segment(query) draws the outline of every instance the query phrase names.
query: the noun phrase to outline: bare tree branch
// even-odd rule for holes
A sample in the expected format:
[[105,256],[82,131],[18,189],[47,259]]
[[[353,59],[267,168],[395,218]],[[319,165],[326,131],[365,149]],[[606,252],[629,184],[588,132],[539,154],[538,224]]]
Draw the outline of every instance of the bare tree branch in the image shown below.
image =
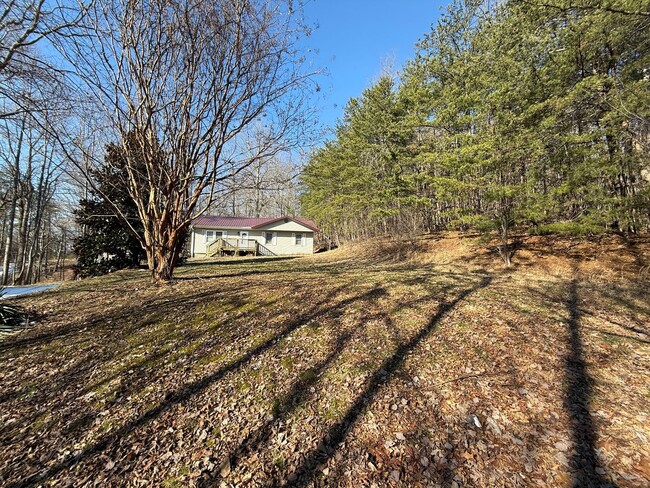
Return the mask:
[[[300,23],[299,11],[290,0],[270,3],[260,0],[156,0],[144,3],[121,0],[102,0],[90,6],[84,25],[87,36],[62,40],[58,48],[76,68],[74,79],[93,95],[96,106],[112,124],[115,138],[138,146],[124,152],[133,156],[126,167],[131,195],[145,229],[141,244],[147,252],[149,266],[156,282],[170,279],[191,220],[213,203],[216,186],[233,178],[253,163],[267,160],[277,154],[308,142],[309,96],[315,89],[314,71],[306,70],[297,45],[298,39],[309,32]],[[74,164],[82,171],[81,159]],[[252,130],[256,132],[256,138],[248,137]]]

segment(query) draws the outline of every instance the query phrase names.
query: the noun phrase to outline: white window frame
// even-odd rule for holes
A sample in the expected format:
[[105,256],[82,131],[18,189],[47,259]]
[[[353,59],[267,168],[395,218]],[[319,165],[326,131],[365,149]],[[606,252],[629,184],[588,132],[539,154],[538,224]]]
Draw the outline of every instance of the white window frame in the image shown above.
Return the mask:
[[206,244],[215,240],[215,231],[213,230],[205,230],[205,236],[204,238]]
[[[304,246],[305,244],[305,234],[303,233],[294,233],[294,245],[297,246]],[[298,236],[300,236],[300,241],[298,241]]]

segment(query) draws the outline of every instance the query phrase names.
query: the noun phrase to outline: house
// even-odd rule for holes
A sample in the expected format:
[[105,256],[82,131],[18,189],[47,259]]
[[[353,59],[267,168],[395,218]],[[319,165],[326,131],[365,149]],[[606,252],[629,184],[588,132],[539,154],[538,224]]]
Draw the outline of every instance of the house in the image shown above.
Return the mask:
[[285,216],[278,218],[261,218],[202,216],[194,220],[191,227],[189,247],[191,256],[240,255],[244,254],[261,255],[284,255],[313,254],[314,232],[318,231],[315,223],[309,220]]

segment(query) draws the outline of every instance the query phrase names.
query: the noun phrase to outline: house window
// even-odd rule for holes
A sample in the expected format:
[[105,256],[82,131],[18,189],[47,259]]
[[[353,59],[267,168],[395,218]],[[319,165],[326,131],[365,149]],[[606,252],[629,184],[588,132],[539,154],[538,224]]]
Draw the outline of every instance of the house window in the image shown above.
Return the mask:
[[214,241],[216,239],[224,237],[223,236],[223,232],[221,231],[207,230],[205,232],[205,241],[206,243]]
[[299,233],[298,232],[295,236],[295,245],[303,245],[303,234]]
[[271,232],[266,232],[265,235],[265,244],[268,245],[272,244],[273,240],[273,233]]

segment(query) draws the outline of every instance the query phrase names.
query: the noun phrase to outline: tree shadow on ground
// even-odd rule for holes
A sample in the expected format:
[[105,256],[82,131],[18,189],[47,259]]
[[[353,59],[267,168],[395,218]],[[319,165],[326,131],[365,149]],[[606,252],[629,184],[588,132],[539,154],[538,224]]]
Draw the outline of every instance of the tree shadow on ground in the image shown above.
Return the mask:
[[[227,456],[227,461],[233,470],[239,462],[248,455],[262,448],[269,440],[274,428],[294,410],[309,400],[316,393],[309,388],[318,382],[321,374],[337,360],[353,336],[363,334],[364,325],[357,327],[353,331],[347,330],[338,335],[331,350],[326,357],[299,375],[298,379],[276,405],[276,415],[262,424],[259,428],[250,432]],[[384,289],[378,287],[370,291],[366,297],[371,303],[388,294]],[[365,317],[364,324],[373,319],[377,318],[388,319],[387,313],[382,312],[376,312]],[[203,480],[199,486],[204,487],[214,486],[214,479],[220,475],[215,472],[213,477]]]
[[[47,413],[56,413],[61,423],[76,423],[81,411],[67,408],[84,395],[101,388],[112,380],[128,375],[128,381],[122,383],[116,394],[118,400],[142,386],[153,382],[161,362],[175,354],[167,348],[161,347],[170,342],[179,349],[194,345],[219,347],[219,340],[234,334],[243,337],[250,333],[247,328],[239,331],[236,311],[251,301],[245,285],[235,285],[226,290],[209,290],[178,296],[147,296],[106,312],[94,314],[72,322],[56,323],[37,328],[26,335],[9,339],[0,346],[1,359],[20,358],[28,364],[32,356],[52,350],[65,362],[63,366],[55,365],[56,370],[49,373],[45,382],[39,375],[20,382],[13,390],[8,388],[0,396],[0,405],[23,398],[32,409],[24,409],[20,424],[28,426],[44,414],[44,410],[37,405],[48,405]],[[197,304],[209,303],[212,298],[219,304],[219,311],[228,315],[218,325],[218,335],[213,326],[190,330],[176,326],[160,327],[162,321],[169,320],[175,315],[190,319],[202,312],[195,310]],[[0,427],[0,437],[15,443],[32,434],[27,428],[18,436],[8,424]],[[113,365],[117,368],[106,375],[104,369]],[[265,301],[264,306],[274,305],[274,301]],[[332,291],[335,295],[343,289],[339,288]],[[326,303],[315,304],[318,308]],[[289,294],[296,289],[290,287]],[[75,389],[69,385],[79,385]]]
[[[596,313],[585,306],[580,306],[576,311],[579,316],[589,316],[596,319],[600,319],[610,324],[630,332],[645,336],[650,338],[650,332],[641,328],[645,326],[644,319],[637,316],[640,315],[644,318],[650,314],[650,310],[639,309],[637,314],[633,313],[634,308],[640,308],[630,301],[626,300],[621,297],[622,292],[619,287],[618,293],[605,291],[603,286],[598,287],[582,283],[581,289],[595,295],[590,301],[619,304],[624,308],[626,312],[634,316],[638,326],[623,323],[619,320],[615,319],[610,315],[618,313],[615,308],[607,307],[609,314]],[[531,294],[537,296],[550,303],[557,303],[561,300],[554,294],[547,292],[543,292],[531,286],[525,288]],[[597,331],[603,334],[628,339],[642,343],[648,343],[647,339],[609,332],[593,327],[582,325],[583,328],[589,328]]]
[[575,469],[573,476],[573,484],[575,488],[591,487],[614,486],[611,482],[603,477],[605,472],[600,463],[596,450],[596,431],[590,408],[593,381],[588,372],[584,357],[584,350],[580,327],[581,314],[580,309],[580,302],[577,279],[573,279],[570,283],[566,305],[569,315],[567,322],[569,337],[569,350],[565,360],[566,383],[564,405],[569,417],[569,422],[574,451],[571,460],[571,464]]
[[646,236],[642,237],[634,236],[629,236],[625,235],[625,239],[628,249],[634,257],[635,264],[639,272],[646,272],[650,266],[644,254],[639,248],[638,243],[647,244],[648,241]]
[[[99,313],[84,320],[75,322],[65,326],[43,327],[29,331],[29,334],[5,339],[0,345],[0,353],[13,349],[19,349],[46,344],[53,340],[74,336],[83,330],[90,328],[101,328],[103,332],[114,328],[116,333],[121,335],[132,332],[136,327],[140,328],[147,323],[143,320],[133,321],[133,317],[142,316],[142,312],[159,312],[169,309],[201,301],[215,296],[215,290],[208,290],[188,296],[184,295],[176,298],[164,299],[158,297],[148,298],[127,307],[123,307],[109,314]],[[231,297],[244,290],[246,286],[242,285],[236,287],[230,286],[228,291]],[[120,324],[120,326],[111,327],[106,325],[111,323]],[[131,327],[126,327],[122,325],[132,323]],[[160,317],[152,317],[153,321]]]
[[244,270],[233,273],[224,272],[222,273],[188,276],[177,276],[173,278],[175,282],[208,280],[213,279],[229,279],[250,276],[268,276],[279,273],[284,274],[291,272],[291,270],[281,269],[279,268],[274,270],[264,269],[252,269]]
[[[152,421],[176,405],[188,400],[221,379],[228,374],[239,370],[253,359],[272,348],[280,341],[285,338],[304,325],[324,314],[331,314],[344,311],[351,304],[376,298],[384,292],[380,287],[376,286],[370,290],[341,300],[335,300],[336,295],[342,291],[343,287],[330,290],[324,295],[319,303],[313,304],[309,310],[287,322],[282,328],[267,339],[257,345],[251,347],[236,358],[221,366],[215,371],[196,380],[188,382],[174,390],[168,391],[162,401],[143,412],[136,418],[124,424],[114,431],[104,436],[86,448],[67,457],[51,467],[39,470],[8,486],[31,486],[38,485],[90,457],[103,452],[128,436],[136,429]],[[93,419],[81,418],[85,425]]]
[[[50,331],[10,342],[7,347],[11,349],[15,348],[22,353],[21,357],[29,361],[27,354],[32,347],[58,348],[57,340],[63,339],[59,353],[64,360],[69,356],[75,358],[69,364],[48,375],[45,383],[42,377],[36,377],[29,381],[22,381],[19,388],[8,390],[0,395],[0,404],[15,401],[29,393],[29,405],[48,405],[48,413],[57,413],[60,425],[71,424],[61,428],[63,434],[78,434],[79,417],[87,407],[69,409],[80,397],[101,389],[113,380],[121,378],[128,374],[128,382],[121,382],[116,394],[114,403],[122,401],[130,394],[155,381],[157,370],[163,360],[171,355],[170,350],[161,346],[171,341],[180,349],[195,344],[209,343],[213,329],[199,330],[179,330],[173,327],[163,327],[161,332],[156,331],[156,327],[165,316],[178,311],[190,313],[194,303],[216,295],[214,291],[204,291],[199,293],[163,300],[149,299],[71,324],[52,326]],[[223,311],[236,310],[245,303],[245,297],[238,293],[217,295]],[[32,434],[28,428],[20,435],[11,432],[11,426],[0,426],[0,440],[9,434],[12,444],[20,441]],[[29,415],[24,414],[20,419],[22,425],[29,426],[45,413],[42,408],[33,408]],[[157,345],[133,360],[131,356],[141,343],[141,339]],[[75,348],[76,337],[82,337],[81,342],[90,339],[97,342],[100,346],[87,349],[81,344]],[[220,326],[221,336],[237,332],[234,323]],[[115,370],[105,374],[105,368],[119,364]],[[146,335],[153,330],[157,332],[153,338]],[[70,389],[69,385],[80,385]]]
[[315,449],[307,453],[303,461],[289,476],[288,486],[308,486],[318,473],[318,467],[329,460],[335,453],[338,446],[342,443],[361,417],[377,394],[382,385],[391,379],[403,365],[407,354],[413,350],[436,329],[441,319],[463,300],[471,294],[491,284],[492,278],[486,276],[476,285],[461,292],[454,300],[440,304],[437,312],[420,331],[398,347],[393,354],[385,359],[382,364],[372,375],[363,391],[348,409],[342,419],[332,425]]
[[212,265],[224,266],[235,265],[256,264],[271,263],[298,259],[297,256],[277,256],[273,257],[264,257],[242,258],[235,258],[229,257],[199,260],[184,263],[177,269],[182,270],[186,268],[190,268]]
[[[617,339],[622,339],[644,344],[650,344],[650,340],[643,339],[623,334],[619,334],[611,332],[594,327],[583,325],[582,328],[591,330],[610,337]],[[640,334],[646,335],[648,334],[642,331],[638,331],[633,330],[633,332],[636,332]],[[621,327],[625,328],[625,327],[615,322],[610,322]]]

